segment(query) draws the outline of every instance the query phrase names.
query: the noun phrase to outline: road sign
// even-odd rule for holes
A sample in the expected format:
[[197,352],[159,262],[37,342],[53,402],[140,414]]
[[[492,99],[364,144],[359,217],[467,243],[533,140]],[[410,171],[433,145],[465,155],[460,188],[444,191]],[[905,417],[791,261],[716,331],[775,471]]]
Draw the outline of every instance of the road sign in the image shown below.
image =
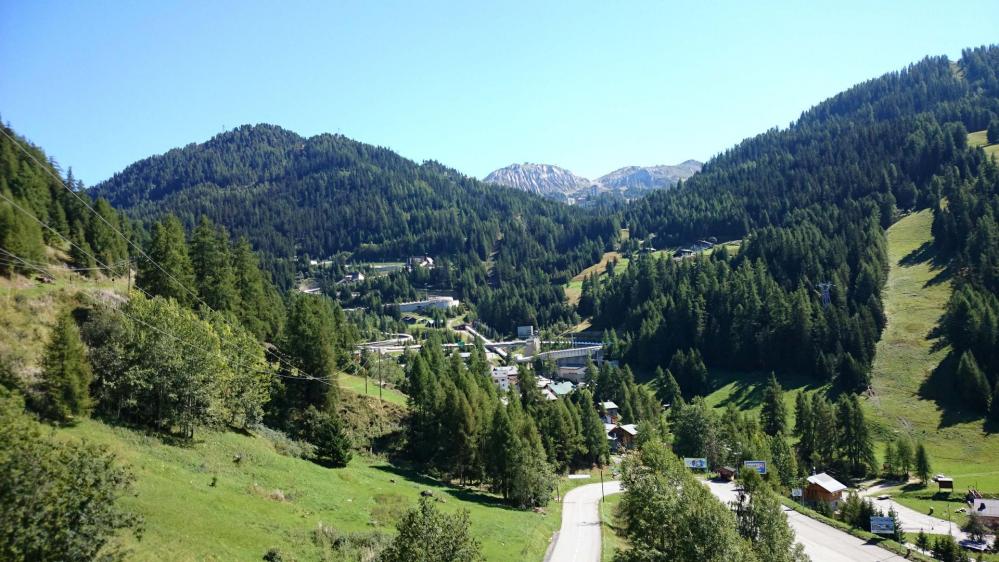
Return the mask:
[[748,461],[744,461],[743,466],[756,471],[762,475],[767,473],[766,461],[756,460],[752,460]]
[[793,488],[791,492],[792,497],[801,497],[803,496],[803,492],[802,488]]
[[696,469],[708,469],[707,458],[684,458],[684,464],[687,468]]
[[894,522],[891,517],[884,517],[872,516],[870,519],[870,529],[872,533],[881,534],[894,534],[895,530]]

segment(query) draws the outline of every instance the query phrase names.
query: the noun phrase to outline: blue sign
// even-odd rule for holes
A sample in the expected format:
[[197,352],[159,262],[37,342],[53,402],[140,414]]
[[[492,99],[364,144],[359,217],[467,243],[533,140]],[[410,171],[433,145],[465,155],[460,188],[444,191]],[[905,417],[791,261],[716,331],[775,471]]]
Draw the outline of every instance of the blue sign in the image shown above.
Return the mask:
[[751,469],[756,471],[760,474],[763,475],[767,473],[766,461],[756,460],[752,460],[748,461],[744,461],[743,466]]
[[894,520],[890,517],[884,517],[872,516],[870,519],[870,532],[877,534],[894,534],[895,530]]
[[684,458],[684,465],[689,468],[694,469],[708,469],[707,458]]

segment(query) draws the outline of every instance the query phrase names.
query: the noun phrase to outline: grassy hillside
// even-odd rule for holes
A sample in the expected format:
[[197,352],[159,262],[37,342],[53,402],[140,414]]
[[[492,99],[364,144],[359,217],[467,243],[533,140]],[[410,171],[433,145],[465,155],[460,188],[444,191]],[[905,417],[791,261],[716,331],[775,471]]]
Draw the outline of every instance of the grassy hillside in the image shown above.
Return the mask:
[[572,278],[565,287],[565,292],[569,303],[574,306],[578,304],[581,294],[583,280],[590,275],[603,275],[607,268],[609,262],[615,259],[618,261],[617,267],[623,268],[627,267],[629,259],[624,257],[618,252],[605,252],[599,262],[588,267]]
[[987,141],[986,131],[981,131],[970,133],[968,137],[968,143],[972,146],[981,146],[987,155],[999,155],[999,144],[993,144],[989,145]]
[[[453,487],[394,466],[379,458],[359,455],[345,469],[330,469],[277,452],[288,446],[260,435],[199,431],[193,444],[175,444],[137,430],[86,420],[75,426],[55,430],[62,439],[83,439],[109,447],[136,475],[135,495],[124,500],[128,507],[145,516],[145,532],[141,541],[131,544],[134,560],[259,560],[269,548],[278,548],[287,560],[319,560],[323,552],[311,539],[320,523],[343,532],[370,531],[393,533],[398,516],[415,504],[422,490],[432,490],[444,510],[470,509],[473,534],[481,540],[487,560],[506,560],[511,556],[539,561],[560,521],[561,504],[552,503],[545,514],[507,508],[494,496]],[[53,268],[55,282],[50,284],[24,277],[0,278],[0,357],[27,381],[35,378],[41,353],[60,307],[80,304],[85,298],[118,298],[125,290],[125,281],[93,281]],[[391,431],[407,398],[396,390],[384,389],[384,404],[377,401],[377,387],[371,382],[365,399],[363,378],[341,375],[347,420],[366,426],[355,429],[360,439],[372,438],[379,429]]]
[[126,500],[126,504],[146,517],[145,536],[134,546],[134,560],[257,560],[271,547],[280,549],[286,560],[319,560],[321,550],[312,541],[313,531],[321,524],[346,532],[365,531],[393,532],[394,523],[405,510],[415,504],[422,490],[432,490],[444,510],[470,509],[473,533],[481,540],[488,560],[504,560],[512,556],[538,561],[559,521],[560,506],[554,503],[548,515],[511,509],[499,504],[494,497],[452,488],[376,459],[357,457],[345,469],[328,469],[306,461],[278,454],[273,444],[262,437],[225,432],[203,432],[191,446],[170,445],[153,436],[88,420],[72,428],[59,430],[60,435],[107,445],[137,474],[136,495]]

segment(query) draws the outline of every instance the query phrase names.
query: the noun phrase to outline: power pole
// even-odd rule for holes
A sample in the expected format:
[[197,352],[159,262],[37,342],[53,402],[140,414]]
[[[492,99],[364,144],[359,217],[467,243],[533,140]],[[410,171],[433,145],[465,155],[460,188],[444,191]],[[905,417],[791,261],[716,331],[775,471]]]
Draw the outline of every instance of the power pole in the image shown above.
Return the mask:
[[602,466],[599,470],[601,483],[601,500],[600,498],[601,503],[604,502],[604,486],[603,473]]

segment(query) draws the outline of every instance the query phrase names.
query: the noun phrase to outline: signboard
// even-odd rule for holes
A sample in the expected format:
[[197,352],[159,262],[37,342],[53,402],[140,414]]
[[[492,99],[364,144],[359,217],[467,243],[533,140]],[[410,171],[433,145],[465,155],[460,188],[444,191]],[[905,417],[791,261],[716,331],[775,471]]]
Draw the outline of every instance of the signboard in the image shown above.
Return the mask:
[[792,497],[801,497],[803,496],[803,492],[802,488],[793,488],[791,492]]
[[687,468],[696,469],[707,469],[708,467],[707,458],[684,458],[684,464]]
[[882,517],[872,516],[870,519],[870,529],[872,533],[881,534],[894,534],[895,528],[893,519],[889,517]]
[[767,473],[766,461],[754,460],[744,461],[743,466],[756,471],[760,474],[763,475]]

